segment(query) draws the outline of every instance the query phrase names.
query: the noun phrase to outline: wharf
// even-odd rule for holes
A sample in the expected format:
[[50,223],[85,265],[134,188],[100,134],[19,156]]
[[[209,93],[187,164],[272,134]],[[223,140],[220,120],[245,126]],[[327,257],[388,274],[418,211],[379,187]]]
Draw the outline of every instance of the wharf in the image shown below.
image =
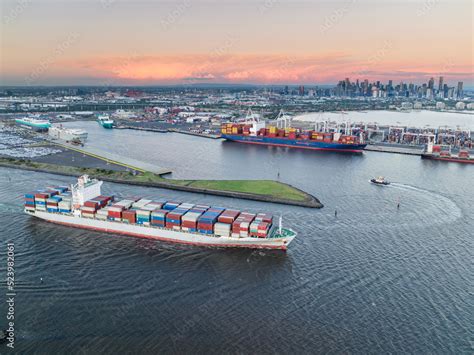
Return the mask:
[[125,125],[120,125],[113,128],[118,129],[127,129],[140,131],[144,131],[160,133],[166,133],[170,132],[184,134],[197,136],[205,138],[216,139],[220,138],[220,135],[202,133],[189,131],[176,128],[157,128],[141,127]]
[[411,148],[399,146],[372,144],[370,144],[366,146],[364,150],[369,151],[379,152],[392,153],[410,155],[421,156],[423,152],[423,149],[416,147],[409,147]]
[[89,147],[83,147],[79,148],[69,143],[65,143],[51,142],[52,144],[87,155],[91,156],[109,163],[125,167],[131,170],[134,170],[140,172],[151,172],[157,175],[163,175],[168,174],[172,172],[171,170],[141,161],[134,159],[129,158],[118,155],[112,153]]

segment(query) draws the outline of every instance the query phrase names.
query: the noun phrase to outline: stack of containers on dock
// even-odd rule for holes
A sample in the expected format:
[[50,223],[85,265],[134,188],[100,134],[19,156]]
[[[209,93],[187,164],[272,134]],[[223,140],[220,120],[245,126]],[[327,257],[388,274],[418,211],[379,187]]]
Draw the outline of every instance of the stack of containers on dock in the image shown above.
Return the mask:
[[164,209],[157,209],[152,212],[151,213],[151,218],[150,222],[152,226],[163,227],[167,226],[166,225],[166,216],[169,211]]
[[219,216],[224,210],[223,208],[215,207],[211,207],[198,218],[198,222],[197,227],[199,233],[208,234],[213,234],[214,228],[214,224],[216,223]]
[[233,223],[232,226],[232,237],[248,237],[249,235],[249,230],[251,222],[253,221],[256,215],[251,213],[246,212],[242,212]]
[[25,210],[32,212],[34,212],[35,208],[35,192],[31,192],[24,195],[25,200],[24,202]]
[[181,220],[184,214],[185,215],[189,210],[189,209],[178,207],[169,212],[166,216],[166,228],[174,229],[176,230],[180,230],[181,228]]
[[52,196],[46,200],[46,208],[47,212],[54,213],[60,212],[59,211],[58,203],[62,200],[61,197],[57,196],[58,195],[54,195]]
[[35,201],[35,210],[43,211],[46,212],[46,201],[50,196],[50,194],[45,191],[39,191],[34,195]]

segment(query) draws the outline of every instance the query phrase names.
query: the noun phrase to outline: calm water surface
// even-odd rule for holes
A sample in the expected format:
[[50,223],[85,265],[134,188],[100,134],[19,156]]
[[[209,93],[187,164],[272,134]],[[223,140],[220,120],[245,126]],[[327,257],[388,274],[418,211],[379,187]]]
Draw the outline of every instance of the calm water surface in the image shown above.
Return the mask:
[[[0,220],[5,252],[1,252],[0,269],[5,276],[6,252],[5,240],[15,242],[17,282],[16,313],[16,348],[19,353],[104,353],[209,352],[258,353],[286,352],[307,353],[472,353],[473,302],[472,297],[473,276],[472,271],[474,224],[474,167],[425,161],[416,157],[369,152],[356,156],[249,146],[183,135],[102,129],[94,122],[68,124],[85,127],[89,131],[90,145],[172,169],[175,178],[276,178],[279,170],[281,180],[315,194],[327,207],[317,210],[172,191],[105,183],[105,193],[130,194],[215,204],[252,211],[267,211],[283,216],[285,225],[298,231],[299,235],[287,252],[240,250],[220,250],[176,245],[62,227],[31,218],[21,213],[21,196],[25,191],[51,184],[71,183],[71,178],[9,169],[0,169]],[[386,188],[369,185],[369,178],[381,173],[396,183]],[[6,304],[1,303],[0,314],[6,314]]]

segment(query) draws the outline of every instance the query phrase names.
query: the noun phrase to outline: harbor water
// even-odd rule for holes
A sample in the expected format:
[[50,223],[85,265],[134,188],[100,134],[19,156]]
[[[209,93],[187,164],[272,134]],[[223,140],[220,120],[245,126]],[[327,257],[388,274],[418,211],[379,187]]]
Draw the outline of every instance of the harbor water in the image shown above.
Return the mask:
[[[88,130],[88,146],[171,169],[173,178],[232,179],[279,179],[313,194],[326,206],[319,210],[142,187],[104,183],[104,193],[163,198],[235,208],[253,212],[264,211],[283,216],[284,225],[298,231],[298,236],[287,252],[213,249],[169,244],[54,225],[25,215],[22,211],[22,193],[47,185],[72,183],[71,177],[0,168],[0,219],[4,251],[0,253],[0,271],[6,273],[6,241],[14,242],[16,279],[15,325],[16,333],[15,350],[19,353],[207,353],[209,349],[217,353],[440,353],[472,353],[472,273],[474,222],[474,170],[472,166],[423,160],[419,157],[372,152],[356,155],[325,153],[246,145],[173,133],[164,134],[127,130],[105,130],[95,122],[67,123],[66,126]],[[368,179],[382,174],[394,183],[388,187],[371,185]],[[7,314],[7,303],[0,303],[0,314]]]

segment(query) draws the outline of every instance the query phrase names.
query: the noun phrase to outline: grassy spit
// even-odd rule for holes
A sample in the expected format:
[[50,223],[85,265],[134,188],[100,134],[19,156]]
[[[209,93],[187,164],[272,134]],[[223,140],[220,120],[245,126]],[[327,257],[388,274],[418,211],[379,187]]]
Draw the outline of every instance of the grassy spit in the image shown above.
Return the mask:
[[53,173],[72,176],[79,176],[85,174],[107,181],[126,183],[149,186],[190,191],[243,198],[279,203],[299,205],[309,207],[314,207],[318,208],[323,207],[315,197],[287,184],[271,180],[189,180],[167,179],[150,172],[138,173],[135,174],[128,171],[116,171],[104,169],[76,167],[46,163],[36,162],[28,160],[9,158],[0,158],[0,165],[16,168]]

